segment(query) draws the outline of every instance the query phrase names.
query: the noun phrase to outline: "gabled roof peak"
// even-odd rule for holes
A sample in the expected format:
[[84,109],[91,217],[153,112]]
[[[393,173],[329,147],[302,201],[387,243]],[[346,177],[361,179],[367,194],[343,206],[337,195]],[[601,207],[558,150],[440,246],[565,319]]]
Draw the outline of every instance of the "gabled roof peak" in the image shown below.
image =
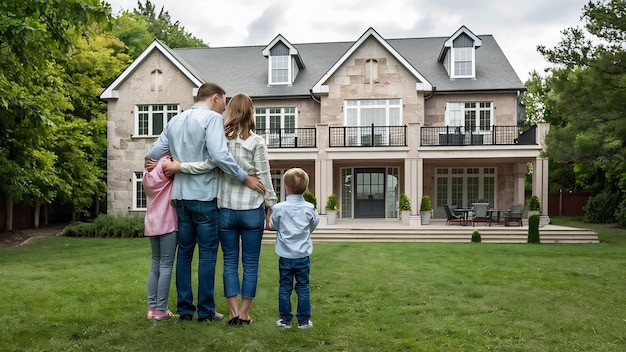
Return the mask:
[[282,42],[289,50],[289,55],[294,56],[300,68],[304,68],[304,63],[296,47],[291,44],[285,37],[279,34],[262,50],[262,54],[266,57],[270,57],[270,51],[278,42]]

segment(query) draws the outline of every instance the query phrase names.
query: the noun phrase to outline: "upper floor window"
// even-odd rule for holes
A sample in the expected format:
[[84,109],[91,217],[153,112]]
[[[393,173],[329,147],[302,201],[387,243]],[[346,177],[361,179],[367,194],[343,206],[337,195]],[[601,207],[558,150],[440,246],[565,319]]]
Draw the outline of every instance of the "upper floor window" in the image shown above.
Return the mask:
[[278,42],[275,46],[270,49],[270,54],[269,58],[270,64],[270,84],[287,84],[291,83],[291,74],[290,70],[291,66],[290,64],[291,58],[289,53],[289,49],[283,42]]
[[372,99],[368,100],[345,100],[345,126],[369,126],[373,124],[377,126],[396,126],[401,125],[402,121],[401,106],[401,99]]
[[368,59],[365,63],[365,83],[368,84],[373,84],[378,83],[378,61],[375,59]]
[[477,49],[482,45],[482,40],[468,29],[464,25],[445,41],[441,52],[438,59],[444,66],[450,78],[476,78],[476,58],[475,54]]
[[135,131],[134,136],[157,136],[162,132],[164,127],[171,118],[179,113],[179,104],[152,104],[150,105],[137,105],[135,109]]
[[474,77],[474,44],[472,39],[467,34],[460,34],[453,42],[452,59],[453,69],[453,73],[452,77],[461,78],[470,77]]
[[491,102],[448,102],[446,109],[446,125],[451,126],[463,126],[465,131],[471,131],[476,133],[490,131],[493,124],[493,110]]
[[297,126],[296,107],[264,107],[264,108],[255,108],[255,121],[257,133],[265,138],[268,146],[272,147],[292,145],[294,144],[295,133],[295,129]]

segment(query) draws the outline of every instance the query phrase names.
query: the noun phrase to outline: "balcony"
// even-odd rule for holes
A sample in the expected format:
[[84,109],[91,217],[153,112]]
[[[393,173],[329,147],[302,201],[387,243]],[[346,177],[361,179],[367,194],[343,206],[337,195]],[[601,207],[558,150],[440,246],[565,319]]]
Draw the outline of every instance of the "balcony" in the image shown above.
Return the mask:
[[257,129],[256,133],[265,138],[268,148],[316,148],[316,128],[286,128],[284,129]]
[[537,127],[533,126],[528,130],[520,134],[520,126],[490,126],[490,130],[480,130],[476,128],[467,128],[459,126],[438,126],[434,127],[421,127],[420,146],[457,146],[480,145],[513,145],[517,144],[524,145],[537,145],[536,133]]
[[407,147],[407,126],[377,126],[373,125],[368,126],[352,127],[353,126],[336,127],[329,127],[329,147]]

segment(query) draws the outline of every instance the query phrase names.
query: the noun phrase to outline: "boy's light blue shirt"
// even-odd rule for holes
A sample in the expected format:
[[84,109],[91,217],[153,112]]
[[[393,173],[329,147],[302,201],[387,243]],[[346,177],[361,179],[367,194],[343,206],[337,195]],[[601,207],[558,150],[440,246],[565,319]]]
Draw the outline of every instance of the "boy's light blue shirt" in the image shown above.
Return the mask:
[[280,257],[292,259],[304,258],[310,255],[313,249],[312,245],[311,234],[315,229],[319,222],[319,217],[313,205],[305,200],[301,194],[286,195],[286,200],[274,205],[272,215],[270,219],[270,227],[277,231],[277,236],[275,248],[277,253]]
[[223,119],[221,115],[211,110],[206,104],[194,104],[191,108],[179,114],[171,119],[146,155],[146,159],[158,160],[169,151],[174,158],[182,163],[209,160],[218,167],[208,172],[200,174],[189,174],[179,173],[175,175],[172,192],[172,200],[190,200],[209,201],[215,199],[218,193],[218,186],[220,169],[227,174],[243,182],[247,176],[246,172],[238,165],[228,150],[224,134]]

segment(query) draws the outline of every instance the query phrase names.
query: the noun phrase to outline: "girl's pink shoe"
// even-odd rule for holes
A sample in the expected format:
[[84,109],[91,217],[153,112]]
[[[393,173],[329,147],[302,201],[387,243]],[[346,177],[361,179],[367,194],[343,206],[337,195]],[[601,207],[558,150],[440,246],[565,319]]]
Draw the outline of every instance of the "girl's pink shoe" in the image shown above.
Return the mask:
[[167,319],[173,317],[174,315],[171,311],[167,310],[163,310],[165,311],[157,311],[153,318],[154,320],[158,320]]
[[148,309],[147,318],[149,320],[154,319],[154,317],[157,313],[157,309],[155,308],[150,308]]

